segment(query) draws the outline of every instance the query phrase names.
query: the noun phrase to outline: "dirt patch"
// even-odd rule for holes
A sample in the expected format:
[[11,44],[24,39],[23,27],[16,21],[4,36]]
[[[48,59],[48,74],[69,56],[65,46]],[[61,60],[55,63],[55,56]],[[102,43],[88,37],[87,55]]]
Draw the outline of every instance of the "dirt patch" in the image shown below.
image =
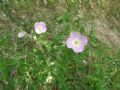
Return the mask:
[[[96,36],[99,40],[105,43],[111,44],[112,46],[119,47],[120,49],[120,34],[118,30],[116,30],[116,28],[110,24],[107,20],[103,19],[105,20],[99,20],[95,19],[97,20],[87,22],[86,21],[84,25],[86,33],[88,33],[89,34],[91,30],[95,30]],[[108,27],[110,26],[113,28]]]

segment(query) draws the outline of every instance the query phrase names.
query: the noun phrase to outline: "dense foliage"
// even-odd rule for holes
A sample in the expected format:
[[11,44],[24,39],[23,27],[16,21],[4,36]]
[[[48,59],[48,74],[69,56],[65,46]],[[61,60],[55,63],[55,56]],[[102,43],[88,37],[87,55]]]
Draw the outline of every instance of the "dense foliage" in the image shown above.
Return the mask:
[[[120,49],[114,47],[106,42],[101,42],[103,41],[97,39],[95,32],[95,28],[94,23],[91,28],[91,32],[87,33],[84,27],[83,21],[93,20],[100,14],[93,8],[97,8],[90,5],[95,5],[100,10],[105,5],[105,0],[0,0],[0,32],[0,89],[3,90],[120,90]],[[73,31],[77,31],[87,36],[89,41],[83,52],[77,54],[67,47],[65,42],[69,35]],[[43,34],[36,34],[34,30],[34,23],[38,21],[44,21],[47,26],[47,31]],[[79,2],[83,4],[82,8],[87,8],[85,13],[85,17],[81,15],[78,15]],[[17,35],[21,31],[26,31],[32,37],[26,36],[23,38],[18,38]],[[117,14],[113,15],[117,18]],[[105,16],[109,14],[109,10],[108,12]],[[104,7],[103,10],[107,10]],[[58,11],[62,9],[64,11]],[[62,1],[63,3],[59,5]]]

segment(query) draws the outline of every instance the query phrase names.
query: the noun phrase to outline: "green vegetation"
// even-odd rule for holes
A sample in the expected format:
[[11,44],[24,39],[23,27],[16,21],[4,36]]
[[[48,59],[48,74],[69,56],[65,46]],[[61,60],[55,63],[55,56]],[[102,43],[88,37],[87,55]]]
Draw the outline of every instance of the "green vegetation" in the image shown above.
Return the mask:
[[[82,22],[88,21],[96,19],[100,19],[104,17],[108,22],[112,20],[111,18],[114,17],[116,21],[111,22],[113,26],[117,27],[118,34],[120,29],[119,24],[113,23],[115,22],[119,23],[120,12],[119,5],[120,0],[107,0],[109,1],[103,0],[0,0],[0,90],[120,90],[120,48],[114,46],[105,42],[103,42],[97,38],[94,24],[91,28],[90,33],[87,33]],[[66,48],[65,42],[71,31],[78,31],[87,36],[89,40],[89,42],[85,49],[82,53],[77,54],[70,49]],[[47,25],[48,29],[46,33],[38,35],[34,31],[34,23],[38,21],[44,21]],[[21,39],[16,36],[21,30],[25,31],[34,37],[37,37],[37,41],[27,36]],[[49,84],[46,80],[47,76],[52,76],[53,78]]]

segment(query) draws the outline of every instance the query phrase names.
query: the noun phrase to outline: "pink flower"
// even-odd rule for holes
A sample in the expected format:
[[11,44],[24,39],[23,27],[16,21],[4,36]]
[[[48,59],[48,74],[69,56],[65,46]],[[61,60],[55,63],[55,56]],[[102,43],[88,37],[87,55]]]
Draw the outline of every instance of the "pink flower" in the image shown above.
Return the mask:
[[72,50],[77,53],[78,53],[83,51],[85,46],[87,45],[88,41],[87,37],[83,35],[82,36],[79,32],[75,31],[70,33],[70,37],[67,39],[66,43],[68,48],[74,49]]
[[47,30],[46,24],[43,22],[36,22],[34,25],[35,32],[38,34],[45,33]]

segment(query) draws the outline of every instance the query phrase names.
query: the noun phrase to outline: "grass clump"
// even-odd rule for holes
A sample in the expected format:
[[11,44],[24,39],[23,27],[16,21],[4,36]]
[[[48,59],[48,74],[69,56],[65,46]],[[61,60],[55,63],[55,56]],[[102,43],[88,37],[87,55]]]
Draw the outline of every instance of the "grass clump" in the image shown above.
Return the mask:
[[[60,0],[27,0],[1,0],[0,3],[1,14],[0,23],[1,28],[0,29],[0,89],[3,90],[25,90],[23,89],[30,90],[119,90],[120,88],[119,83],[120,85],[120,50],[118,47],[117,49],[108,44],[97,39],[95,32],[94,25],[91,29],[90,34],[86,33],[82,20],[86,20],[83,16],[83,18],[76,14],[79,12],[77,12],[79,4],[78,0],[68,0],[64,1]],[[84,52],[77,54],[70,49],[67,48],[65,44],[67,38],[72,31],[76,31],[80,32],[88,37],[89,43],[85,48]],[[46,22],[48,30],[45,34],[37,35],[34,31],[34,23],[37,21],[42,21]],[[17,36],[18,32],[23,30],[33,37],[37,39],[26,37],[19,39]],[[60,10],[59,2],[64,2],[64,10],[61,12],[58,11],[58,7]],[[82,0],[84,1],[80,1],[86,5],[90,5],[90,3],[95,4],[91,1]],[[48,81],[47,79],[51,76],[53,80]],[[101,3],[97,0],[96,3]],[[46,6],[45,1],[48,2]],[[92,17],[93,20],[96,17]],[[105,0],[101,0],[101,2],[104,1]]]

